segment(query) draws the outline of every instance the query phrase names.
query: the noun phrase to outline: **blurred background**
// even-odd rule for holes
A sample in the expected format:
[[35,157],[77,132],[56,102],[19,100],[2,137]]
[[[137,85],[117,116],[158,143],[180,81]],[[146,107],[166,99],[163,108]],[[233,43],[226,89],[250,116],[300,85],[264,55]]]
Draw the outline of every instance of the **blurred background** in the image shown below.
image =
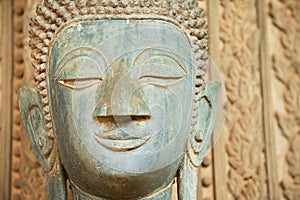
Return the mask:
[[[227,97],[225,122],[222,131],[214,133],[213,149],[209,151],[202,164],[199,175],[198,192],[198,199],[209,200],[234,200],[279,199],[300,200],[300,0],[201,0],[198,4],[206,10],[210,37],[209,50],[211,58],[218,69],[224,82]],[[0,0],[0,146],[0,199],[29,200],[46,199],[45,177],[31,149],[28,137],[23,128],[17,103],[17,89],[24,84],[32,84],[33,71],[30,65],[30,55],[28,50],[27,27],[30,17],[34,12],[35,5],[43,0]],[[209,73],[209,79],[218,80],[218,75],[212,67]],[[223,123],[219,122],[216,126],[221,127]]]

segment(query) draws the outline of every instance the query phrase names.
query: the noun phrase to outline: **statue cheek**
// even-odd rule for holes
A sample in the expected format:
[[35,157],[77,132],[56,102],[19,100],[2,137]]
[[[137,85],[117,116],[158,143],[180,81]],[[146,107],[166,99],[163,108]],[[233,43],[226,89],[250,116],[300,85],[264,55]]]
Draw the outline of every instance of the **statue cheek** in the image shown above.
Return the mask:
[[175,135],[176,135],[180,128],[181,123],[182,109],[183,109],[181,100],[180,99],[175,92],[168,88],[158,88],[154,86],[148,86],[143,89],[147,95],[145,98],[147,104],[151,112],[151,122],[150,127],[152,131],[152,135],[157,139],[159,143],[161,143],[160,139],[164,138],[168,138],[166,142],[170,139]]

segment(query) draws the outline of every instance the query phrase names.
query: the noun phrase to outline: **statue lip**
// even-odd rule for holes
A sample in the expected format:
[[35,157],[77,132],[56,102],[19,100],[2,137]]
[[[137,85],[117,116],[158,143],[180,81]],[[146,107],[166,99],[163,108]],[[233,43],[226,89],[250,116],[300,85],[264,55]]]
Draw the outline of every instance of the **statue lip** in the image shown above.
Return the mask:
[[151,136],[150,132],[144,136],[140,137],[131,136],[127,137],[122,137],[116,136],[119,134],[103,133],[94,133],[94,136],[97,142],[104,147],[113,151],[120,152],[124,151],[128,151],[136,149],[143,145],[148,141]]

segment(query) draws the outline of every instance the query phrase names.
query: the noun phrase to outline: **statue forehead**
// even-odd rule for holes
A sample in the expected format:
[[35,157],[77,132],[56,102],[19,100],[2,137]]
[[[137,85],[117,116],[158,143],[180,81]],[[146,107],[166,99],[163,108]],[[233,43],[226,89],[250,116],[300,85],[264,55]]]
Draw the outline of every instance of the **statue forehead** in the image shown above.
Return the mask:
[[79,47],[92,47],[102,52],[105,56],[108,62],[112,61],[117,57],[129,52],[147,48],[154,48],[159,47],[164,48],[170,51],[189,62],[191,62],[192,54],[189,41],[185,34],[175,25],[161,20],[123,20],[94,20],[78,22],[68,26],[61,30],[53,44],[51,54],[55,56],[56,60],[60,60],[65,54]]

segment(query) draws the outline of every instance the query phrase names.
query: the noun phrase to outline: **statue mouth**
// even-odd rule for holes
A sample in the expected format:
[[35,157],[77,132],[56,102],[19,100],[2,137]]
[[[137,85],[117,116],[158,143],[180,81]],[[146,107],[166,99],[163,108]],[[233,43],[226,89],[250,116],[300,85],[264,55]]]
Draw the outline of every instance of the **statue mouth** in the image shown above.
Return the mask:
[[150,138],[151,136],[150,131],[149,133],[145,135],[142,137],[129,136],[125,137],[119,137],[120,134],[97,133],[94,133],[94,136],[97,142],[104,147],[110,150],[118,152],[121,152],[133,150],[138,148],[145,144]]

